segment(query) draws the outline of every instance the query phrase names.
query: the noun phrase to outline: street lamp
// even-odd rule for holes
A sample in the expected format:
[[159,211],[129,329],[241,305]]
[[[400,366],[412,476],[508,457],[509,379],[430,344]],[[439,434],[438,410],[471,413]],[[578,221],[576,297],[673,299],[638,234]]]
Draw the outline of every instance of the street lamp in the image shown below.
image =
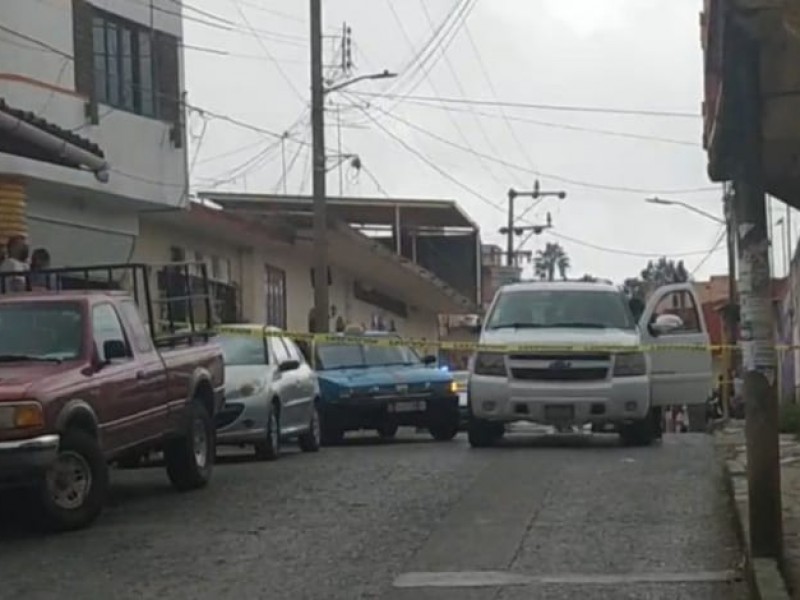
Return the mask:
[[685,202],[674,200],[669,200],[656,197],[644,199],[647,203],[672,206],[679,206],[703,216],[720,224],[726,224],[725,220],[710,213]]
[[384,72],[361,75],[328,87],[323,89],[323,93],[326,94],[340,90],[353,84],[365,80],[374,80],[389,79],[397,77],[397,74],[384,69]]

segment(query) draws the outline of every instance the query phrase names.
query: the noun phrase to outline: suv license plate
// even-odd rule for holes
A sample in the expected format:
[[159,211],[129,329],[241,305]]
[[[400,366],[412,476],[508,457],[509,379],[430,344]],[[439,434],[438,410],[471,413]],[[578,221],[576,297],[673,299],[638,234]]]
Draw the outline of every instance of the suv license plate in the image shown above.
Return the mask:
[[574,419],[574,406],[570,405],[547,405],[544,410],[545,414],[545,418],[549,421],[568,421]]
[[389,405],[389,412],[410,412],[425,411],[425,403],[420,401],[407,401],[405,402],[397,402]]

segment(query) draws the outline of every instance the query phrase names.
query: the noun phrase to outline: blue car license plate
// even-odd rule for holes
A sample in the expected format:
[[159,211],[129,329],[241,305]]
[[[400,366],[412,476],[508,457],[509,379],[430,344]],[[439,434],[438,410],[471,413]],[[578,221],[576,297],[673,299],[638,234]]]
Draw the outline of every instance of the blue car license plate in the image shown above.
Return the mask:
[[425,403],[421,401],[400,401],[389,405],[389,411],[398,413],[403,412],[416,412],[425,410]]

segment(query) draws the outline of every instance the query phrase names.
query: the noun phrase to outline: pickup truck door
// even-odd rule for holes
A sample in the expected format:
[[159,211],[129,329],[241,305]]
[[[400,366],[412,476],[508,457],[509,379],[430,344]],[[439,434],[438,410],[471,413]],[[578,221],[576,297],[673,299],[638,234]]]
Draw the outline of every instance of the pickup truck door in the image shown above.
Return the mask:
[[168,414],[169,410],[168,379],[165,365],[149,334],[143,324],[136,304],[131,300],[123,300],[119,305],[119,312],[126,330],[129,342],[133,350],[136,364],[135,374],[139,392],[146,396],[146,412],[143,417],[145,425],[153,437],[161,436],[169,430]]
[[[147,392],[140,386],[136,374],[140,365],[135,359],[127,336],[114,306],[109,301],[93,305],[91,314],[92,324],[92,336],[96,351],[100,368],[90,375],[93,389],[93,407],[98,415],[103,450],[107,452],[126,448],[145,440],[149,437],[148,419],[149,399]],[[126,356],[107,357],[104,349],[106,342],[121,343],[120,350],[124,347]]]
[[[712,384],[712,360],[707,329],[700,303],[691,283],[680,283],[664,286],[656,290],[649,300],[640,321],[643,344],[648,347],[651,366],[651,402],[655,406],[704,404]],[[674,315],[680,318],[680,325],[675,319],[672,328],[659,332],[653,328],[656,320],[665,315]]]

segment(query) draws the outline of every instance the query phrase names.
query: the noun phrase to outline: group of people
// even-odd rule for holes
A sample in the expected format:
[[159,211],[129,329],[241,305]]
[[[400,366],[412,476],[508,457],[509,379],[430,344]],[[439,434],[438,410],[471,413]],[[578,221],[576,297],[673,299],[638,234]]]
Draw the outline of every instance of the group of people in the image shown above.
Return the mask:
[[21,274],[18,276],[2,277],[4,285],[0,285],[0,291],[23,291],[28,288],[48,288],[46,276],[36,274],[50,268],[51,261],[49,252],[44,248],[37,248],[31,253],[26,236],[20,235],[14,235],[9,238],[5,246],[0,246],[0,276],[8,274]]

